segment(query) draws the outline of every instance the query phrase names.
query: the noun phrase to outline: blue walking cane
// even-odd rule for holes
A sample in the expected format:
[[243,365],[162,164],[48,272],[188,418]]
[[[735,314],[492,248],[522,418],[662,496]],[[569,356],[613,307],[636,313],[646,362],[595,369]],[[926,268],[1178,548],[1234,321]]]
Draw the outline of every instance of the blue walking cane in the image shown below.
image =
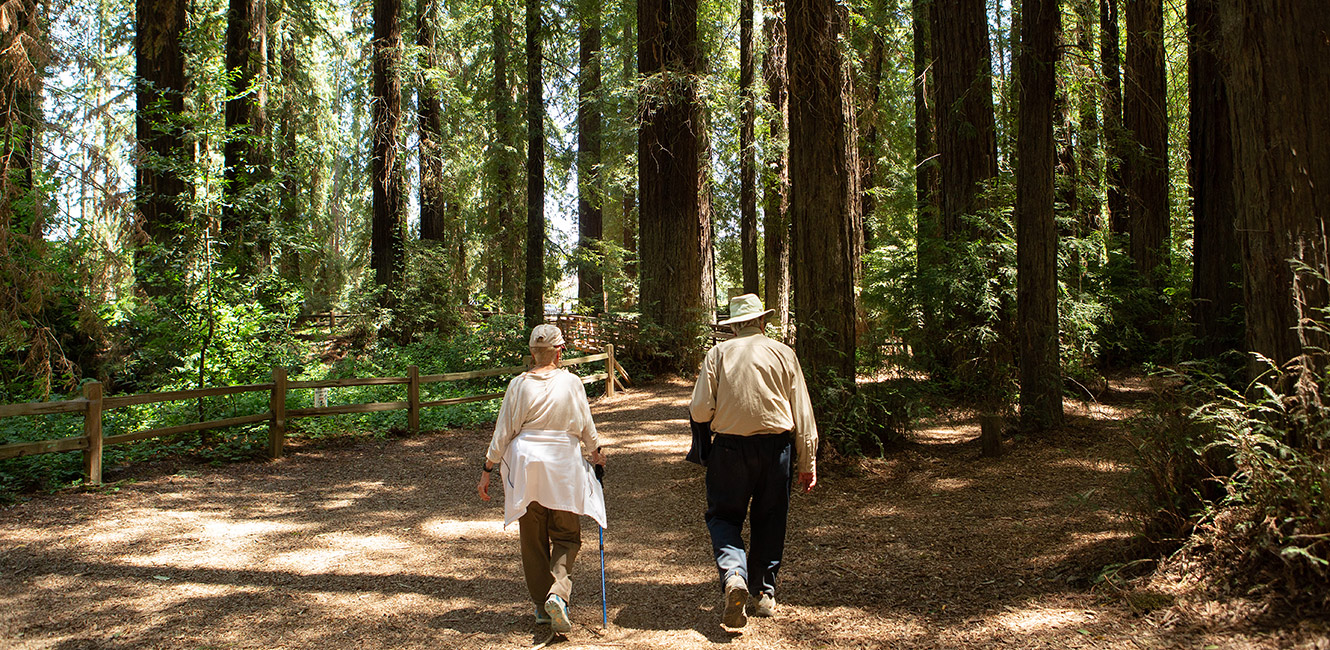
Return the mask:
[[[608,623],[606,585],[605,560],[604,547],[604,528],[598,526],[599,532],[599,539],[600,561],[602,584],[602,615],[603,629],[608,629]],[[605,468],[604,465],[594,465],[594,473],[597,480],[601,483],[603,492]],[[599,446],[596,452],[600,452]]]

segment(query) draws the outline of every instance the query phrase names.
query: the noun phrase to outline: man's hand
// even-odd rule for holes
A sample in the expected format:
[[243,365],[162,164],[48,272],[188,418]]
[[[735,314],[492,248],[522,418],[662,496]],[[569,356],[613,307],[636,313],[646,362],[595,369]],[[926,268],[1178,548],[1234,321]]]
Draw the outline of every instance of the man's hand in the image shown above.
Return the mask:
[[799,473],[799,484],[805,494],[809,492],[817,485],[816,471],[814,470],[813,472]]
[[481,478],[477,486],[479,497],[484,501],[489,501],[490,499],[488,492],[491,477],[491,473],[487,472],[482,472]]
[[591,453],[591,463],[594,465],[599,465],[604,466],[606,463],[607,457],[600,447]]

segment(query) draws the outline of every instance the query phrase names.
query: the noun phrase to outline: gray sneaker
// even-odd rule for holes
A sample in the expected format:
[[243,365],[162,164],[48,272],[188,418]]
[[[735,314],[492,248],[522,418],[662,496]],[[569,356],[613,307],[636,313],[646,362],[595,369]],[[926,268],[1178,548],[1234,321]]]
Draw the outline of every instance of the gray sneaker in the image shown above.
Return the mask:
[[544,605],[545,610],[550,618],[550,623],[553,631],[557,633],[566,633],[571,631],[571,622],[568,613],[566,604],[562,598],[554,594],[550,594],[547,599]]
[[752,601],[752,615],[760,617],[770,617],[774,616],[776,606],[776,602],[773,595],[764,593]]
[[747,616],[744,610],[748,599],[748,591],[746,581],[740,575],[732,575],[725,581],[722,624],[731,628],[743,628],[747,622]]

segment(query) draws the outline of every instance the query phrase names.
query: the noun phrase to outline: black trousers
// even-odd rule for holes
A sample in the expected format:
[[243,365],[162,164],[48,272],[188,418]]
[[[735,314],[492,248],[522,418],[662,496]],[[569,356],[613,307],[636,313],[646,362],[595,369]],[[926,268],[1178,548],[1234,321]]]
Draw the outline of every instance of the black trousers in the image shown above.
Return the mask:
[[[706,524],[711,537],[714,555],[722,585],[732,575],[740,575],[747,581],[751,595],[774,594],[785,542],[794,457],[791,436],[787,433],[753,436],[716,435],[707,464],[706,484],[707,494]],[[746,554],[742,532],[745,517],[750,521],[750,549]]]

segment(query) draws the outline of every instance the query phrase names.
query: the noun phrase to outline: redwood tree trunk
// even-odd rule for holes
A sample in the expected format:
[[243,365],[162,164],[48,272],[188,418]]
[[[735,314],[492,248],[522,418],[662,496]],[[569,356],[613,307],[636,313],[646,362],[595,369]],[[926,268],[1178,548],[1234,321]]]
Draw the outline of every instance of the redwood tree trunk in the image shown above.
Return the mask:
[[1240,248],[1236,229],[1237,209],[1234,199],[1234,152],[1226,86],[1220,69],[1217,50],[1219,42],[1218,0],[1189,0],[1187,7],[1189,34],[1190,163],[1189,170],[1194,226],[1192,299],[1199,354],[1215,356],[1227,350],[1237,349],[1243,342],[1243,328],[1236,311],[1242,303]]
[[1122,120],[1122,102],[1120,40],[1118,0],[1100,0],[1100,47],[1101,65],[1104,82],[1103,119],[1106,149],[1106,198],[1110,229],[1115,235],[1125,235],[1127,231],[1127,210],[1123,166],[1126,158],[1124,128]]
[[784,337],[788,338],[790,297],[790,226],[788,212],[789,190],[788,157],[787,54],[785,24],[778,11],[772,10],[765,24],[768,48],[764,61],[764,78],[767,84],[770,115],[764,194],[765,304],[767,308],[776,310],[774,321]]
[[[418,118],[420,182],[419,189],[420,230],[419,235],[422,240],[442,241],[446,239],[447,218],[445,204],[444,169],[441,146],[442,138],[441,109],[437,85],[431,78],[431,74],[423,74],[418,91]],[[437,67],[438,57],[435,51],[435,18],[438,3],[434,0],[419,0],[417,6],[417,43],[421,68],[427,70]]]
[[985,183],[998,175],[997,156],[986,0],[932,0],[931,34],[937,78],[937,142],[940,167],[941,194],[940,199],[942,234],[949,240],[972,239],[976,232],[967,222],[967,217],[981,211],[980,193]]
[[1062,384],[1059,358],[1057,256],[1058,233],[1054,217],[1054,147],[1053,121],[1058,38],[1061,27],[1058,0],[1023,0],[1021,7],[1021,52],[1017,62],[1021,92],[1017,146],[1017,194],[1016,201],[1017,255],[1017,303],[1020,338],[1020,413],[1022,430],[1039,431],[1058,426],[1062,420]]
[[[403,47],[400,25],[401,0],[374,0],[373,77],[374,96],[371,113],[372,129],[372,146],[371,177],[373,204],[371,265],[375,272],[376,283],[392,292],[401,288],[404,277],[404,216],[403,173],[398,156],[402,116],[400,69]],[[386,298],[392,300],[390,293]]]
[[185,226],[186,215],[181,206],[190,190],[179,171],[188,154],[182,131],[167,124],[167,119],[184,112],[185,67],[180,35],[186,28],[185,0],[137,0],[135,49],[138,83],[136,87],[136,135],[139,151],[136,167],[136,199],[149,245],[140,249],[136,259],[136,281],[148,295],[160,295],[171,291],[171,283],[165,279],[170,261],[174,257]]
[[266,0],[230,0],[227,29],[226,68],[235,80],[225,104],[225,123],[228,133],[224,148],[224,158],[227,200],[223,201],[221,224],[222,237],[231,248],[232,261],[244,267],[253,268],[253,260],[243,263],[247,256],[244,246],[253,243],[258,225],[256,221],[263,219],[265,200],[256,193],[270,164],[264,141],[267,129],[266,105],[267,31]]
[[1162,267],[1168,262],[1170,229],[1169,225],[1166,96],[1163,39],[1162,0],[1127,0],[1128,52],[1124,119],[1132,144],[1132,153],[1124,162],[1126,169],[1129,250],[1135,269],[1147,288],[1162,287]]
[[[871,250],[873,237],[871,220],[876,208],[876,187],[877,161],[879,157],[878,130],[885,43],[877,25],[869,25],[869,36],[871,43],[868,63],[866,67],[867,80],[862,86],[865,90],[863,115],[867,124],[859,127],[865,130],[859,148],[861,204],[861,209],[865,247]],[[880,21],[884,15],[881,1],[874,3],[874,22]]]
[[700,71],[697,43],[697,0],[638,0],[638,49],[639,75],[652,78],[642,95],[638,153],[639,177],[639,231],[641,302],[645,319],[662,327],[662,345],[680,369],[694,369],[700,359],[702,324],[713,321],[709,312],[711,279],[707,273],[711,238],[710,216],[704,186],[702,117],[694,78]]
[[842,388],[854,391],[857,313],[855,289],[858,285],[863,244],[854,113],[848,73],[838,48],[838,37],[843,29],[833,0],[789,0],[787,6],[790,97],[799,99],[790,105],[790,216],[792,224],[793,266],[797,348],[802,365],[814,381],[824,386],[837,381]]
[[740,0],[740,78],[741,118],[739,147],[740,163],[740,238],[743,293],[757,294],[759,290],[757,230],[755,151],[755,115],[753,29],[754,0]]
[[[1243,264],[1247,347],[1281,365],[1307,354],[1314,372],[1325,369],[1326,335],[1307,326],[1314,320],[1323,323],[1330,296],[1325,279],[1330,276],[1326,223],[1330,208],[1330,144],[1325,135],[1330,132],[1330,65],[1330,14],[1317,0],[1220,0],[1219,23],[1223,26],[1221,51],[1228,93],[1236,173],[1234,187]],[[1292,269],[1289,259],[1306,266],[1310,271]]]
[[599,243],[603,236],[602,187],[599,170],[601,162],[602,136],[602,112],[599,98],[601,78],[600,62],[601,40],[601,13],[600,0],[582,0],[580,13],[581,25],[579,48],[578,155],[577,161],[578,191],[579,248],[584,252],[579,257],[579,302],[593,313],[601,313],[607,310]]
[[545,144],[542,65],[542,21],[540,0],[526,0],[527,112],[527,221],[524,318],[528,330],[544,321],[544,265],[545,231],[544,198],[545,183],[544,174],[544,154]]
[[491,107],[494,118],[494,141],[489,148],[486,160],[490,166],[489,191],[489,213],[491,221],[489,248],[488,284],[491,296],[499,298],[502,311],[515,314],[519,292],[518,278],[522,276],[522,236],[516,221],[516,198],[519,192],[515,152],[519,146],[512,108],[514,101],[507,68],[509,52],[508,46],[512,30],[511,18],[505,0],[496,0],[493,5],[494,16],[491,34],[493,53],[493,84]]
[[[625,255],[623,272],[626,280],[620,309],[634,309],[638,303],[636,289],[638,274],[637,225],[637,180],[635,176],[624,184],[621,202],[621,241]],[[636,87],[636,65],[635,48],[631,46],[635,41],[633,34],[633,20],[623,20],[622,73],[623,82],[629,87]],[[636,148],[637,112],[636,101],[629,99],[623,112],[629,117],[630,129],[625,129],[624,155]],[[628,171],[635,173],[635,168]]]

